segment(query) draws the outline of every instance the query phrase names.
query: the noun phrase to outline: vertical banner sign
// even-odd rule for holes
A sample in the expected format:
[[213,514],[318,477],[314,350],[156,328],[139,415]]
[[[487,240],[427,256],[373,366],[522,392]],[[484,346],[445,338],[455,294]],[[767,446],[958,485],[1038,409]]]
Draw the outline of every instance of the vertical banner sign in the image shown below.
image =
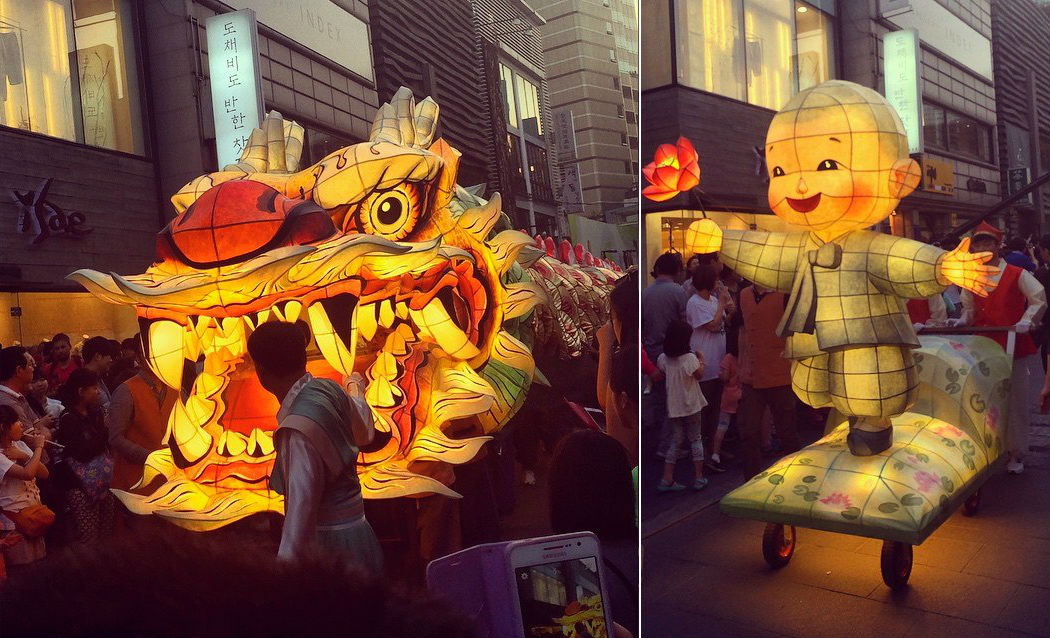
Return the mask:
[[255,12],[249,8],[208,17],[205,22],[208,52],[209,70],[218,162],[220,168],[238,161],[253,129],[260,126],[264,115]]
[[920,43],[917,29],[904,29],[885,34],[883,38],[884,54],[885,96],[897,112],[903,122],[907,135],[910,153],[923,153],[922,120],[922,98],[920,80]]

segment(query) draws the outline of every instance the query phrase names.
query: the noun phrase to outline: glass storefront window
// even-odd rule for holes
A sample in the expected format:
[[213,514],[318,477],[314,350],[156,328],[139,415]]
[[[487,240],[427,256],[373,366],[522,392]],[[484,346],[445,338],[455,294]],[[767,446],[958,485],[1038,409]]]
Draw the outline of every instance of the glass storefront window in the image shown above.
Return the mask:
[[533,200],[554,202],[555,200],[552,187],[546,149],[540,146],[526,142],[526,152],[528,161]]
[[796,92],[793,64],[794,58],[794,44],[792,32],[792,4],[786,1],[745,0],[744,13],[748,103],[775,110],[781,108]]
[[501,83],[500,88],[503,101],[504,110],[507,120],[507,124],[516,129],[517,127],[517,115],[516,104],[514,96],[513,73],[509,68],[502,64],[499,65]]
[[129,0],[41,0],[32,2],[7,0],[0,5],[0,124],[94,146],[143,155],[145,149],[135,49],[132,6]]
[[645,16],[641,23],[641,80],[643,89],[668,85],[671,81],[671,44],[672,40],[670,16],[670,0],[641,0],[640,15]]
[[939,107],[928,103],[923,103],[923,137],[925,144],[936,148],[947,149],[946,119],[944,110]]
[[0,97],[3,102],[2,123],[7,126],[73,141],[77,141],[78,133],[74,118],[73,89],[70,67],[74,49],[70,1],[45,0],[40,2],[4,2],[0,14],[0,54],[3,67],[1,72]]
[[995,162],[992,150],[992,134],[990,126],[965,115],[948,110],[936,104],[923,103],[923,132],[925,144],[930,147],[973,158],[990,163]]
[[741,6],[739,0],[676,0],[675,27],[677,79],[681,84],[741,100],[746,100],[746,88],[744,82],[744,42],[741,32]]
[[539,138],[542,134],[542,124],[540,115],[539,92],[536,85],[517,74],[518,104],[522,121],[521,125],[524,132]]
[[[832,17],[817,7],[817,1],[785,0],[674,0],[674,31],[676,75],[677,83],[775,110],[781,108],[798,90],[811,87],[834,76],[834,38]],[[654,78],[642,78],[646,89],[666,84],[658,68],[661,63],[670,66],[670,61],[657,57],[648,61],[643,53],[643,63]],[[655,24],[651,29],[643,29],[644,50],[649,51],[649,41],[660,56],[660,37],[668,37],[669,27],[662,32]],[[659,19],[660,13],[658,2],[653,11]]]
[[958,113],[947,112],[947,127],[949,150],[980,159],[987,162],[991,162],[990,144],[990,127]]
[[304,168],[318,162],[330,153],[351,145],[355,143],[351,138],[324,131],[308,128],[304,130],[305,137],[304,150],[300,162],[300,168]]
[[801,91],[833,78],[834,52],[833,21],[830,16],[818,10],[811,4],[797,0],[795,4],[796,45],[796,64],[798,76],[798,90]]
[[144,146],[137,71],[135,56],[133,22],[130,2],[117,0],[73,0],[74,24],[74,38],[76,42],[79,88],[85,144],[133,153],[144,154]]

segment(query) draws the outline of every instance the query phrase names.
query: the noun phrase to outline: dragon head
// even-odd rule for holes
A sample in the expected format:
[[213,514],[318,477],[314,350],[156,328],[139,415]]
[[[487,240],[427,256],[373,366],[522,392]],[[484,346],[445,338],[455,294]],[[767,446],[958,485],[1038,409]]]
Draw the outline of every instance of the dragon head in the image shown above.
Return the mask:
[[388,498],[436,492],[455,497],[437,469],[470,461],[491,433],[501,428],[521,404],[535,370],[529,348],[503,329],[506,321],[527,315],[543,296],[542,288],[524,279],[515,258],[531,238],[514,230],[492,233],[502,213],[498,194],[486,201],[455,183],[459,153],[435,135],[439,107],[429,97],[418,104],[404,87],[378,111],[369,141],[344,148],[298,171],[303,129],[272,112],[254,132],[239,163],[192,181],[171,198],[179,214],[157,237],[157,261],[141,274],[127,277],[81,269],[69,276],[104,301],[135,306],[147,361],[160,380],[182,393],[169,418],[164,447],[150,454],[137,490],[117,494],[133,512],[158,514],[190,529],[209,530],[258,512],[283,510],[283,501],[267,485],[275,457],[273,438],[277,401],[259,386],[246,346],[247,338],[260,323],[276,320],[306,322],[312,335],[309,371],[340,381],[357,371],[364,376],[378,440],[359,457],[358,472],[365,498]]

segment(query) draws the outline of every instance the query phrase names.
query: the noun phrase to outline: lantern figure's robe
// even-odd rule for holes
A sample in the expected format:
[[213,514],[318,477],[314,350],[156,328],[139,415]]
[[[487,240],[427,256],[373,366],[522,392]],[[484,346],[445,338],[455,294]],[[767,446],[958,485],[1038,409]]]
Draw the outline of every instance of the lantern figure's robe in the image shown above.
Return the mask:
[[721,260],[743,277],[761,285],[791,294],[777,332],[788,340],[784,355],[792,360],[792,384],[799,397],[813,407],[833,406],[847,416],[888,417],[905,411],[917,382],[910,350],[920,346],[902,298],[922,298],[941,293],[949,283],[938,275],[944,251],[917,241],[864,230],[848,232],[826,243],[811,232],[776,233],[726,230],[722,239]]

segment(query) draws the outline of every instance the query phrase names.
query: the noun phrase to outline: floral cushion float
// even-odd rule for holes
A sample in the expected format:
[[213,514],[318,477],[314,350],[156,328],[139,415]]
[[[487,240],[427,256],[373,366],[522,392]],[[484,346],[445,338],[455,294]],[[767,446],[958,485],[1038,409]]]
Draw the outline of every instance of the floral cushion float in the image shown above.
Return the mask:
[[848,425],[845,421],[817,442],[782,459],[721,499],[720,509],[728,515],[920,545],[976,488],[1002,457],[1007,419],[1009,384],[1012,360],[996,342],[982,336],[920,336],[921,347],[914,352],[920,380],[917,399],[908,412],[893,418],[893,446],[876,456],[860,457],[850,454],[846,442]]

